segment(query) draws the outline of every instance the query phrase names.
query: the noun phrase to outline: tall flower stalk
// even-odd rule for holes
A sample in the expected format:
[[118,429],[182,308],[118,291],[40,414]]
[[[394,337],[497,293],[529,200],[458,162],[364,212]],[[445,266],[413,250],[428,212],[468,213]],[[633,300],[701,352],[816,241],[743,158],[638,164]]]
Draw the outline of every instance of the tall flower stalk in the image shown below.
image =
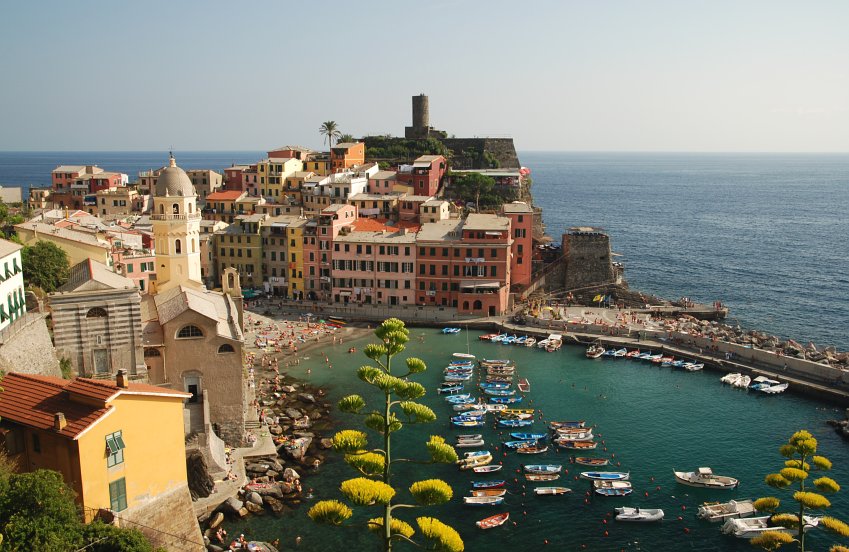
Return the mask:
[[[440,479],[428,479],[414,482],[408,489],[414,503],[396,501],[397,490],[392,486],[392,466],[403,461],[424,464],[457,462],[457,452],[440,437],[432,435],[426,445],[430,459],[392,458],[392,434],[402,429],[404,424],[430,423],[436,419],[434,411],[415,401],[425,395],[424,386],[407,378],[426,371],[426,365],[420,358],[405,359],[406,372],[397,376],[392,374],[392,359],[404,350],[409,338],[409,331],[401,320],[390,318],[382,323],[374,332],[380,342],[366,346],[364,353],[375,365],[365,365],[356,370],[359,379],[383,392],[383,402],[378,409],[366,412],[366,401],[360,395],[349,395],[339,401],[338,406],[341,411],[363,417],[363,425],[382,436],[381,448],[368,449],[367,433],[356,430],[343,430],[333,436],[333,449],[345,454],[345,461],[362,476],[342,482],[339,490],[353,505],[379,508],[380,515],[368,520],[366,526],[381,537],[383,551],[391,551],[394,543],[400,540],[414,542],[415,529],[409,523],[396,517],[396,510],[438,505],[448,502],[453,497],[453,489]],[[417,517],[416,524],[431,549],[453,552],[464,551],[464,544],[454,529],[433,517]],[[353,515],[353,510],[343,502],[331,500],[317,502],[307,513],[317,523],[341,525]]]

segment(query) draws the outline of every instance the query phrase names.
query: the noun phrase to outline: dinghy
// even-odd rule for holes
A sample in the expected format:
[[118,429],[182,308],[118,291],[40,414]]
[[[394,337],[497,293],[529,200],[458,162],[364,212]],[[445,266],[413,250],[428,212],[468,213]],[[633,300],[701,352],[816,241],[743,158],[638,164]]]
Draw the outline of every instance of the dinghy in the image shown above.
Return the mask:
[[522,446],[515,449],[518,454],[540,454],[544,453],[548,451],[548,446],[543,446],[531,445],[529,446]]
[[653,522],[662,520],[664,516],[664,513],[662,509],[653,509],[627,507],[619,507],[614,509],[617,513],[615,519],[618,521],[641,522]]
[[505,486],[506,482],[505,480],[497,480],[495,481],[472,481],[471,483],[473,488],[478,489],[499,488]]
[[604,496],[625,496],[631,494],[633,490],[631,483],[627,481],[610,481],[597,480],[593,481],[594,493]]
[[571,488],[561,487],[537,487],[533,489],[533,490],[536,495],[545,496],[555,496],[564,495],[571,492]]
[[609,464],[609,460],[605,458],[583,457],[575,457],[574,460],[576,464],[590,466],[604,466]]
[[503,497],[473,497],[463,497],[464,504],[468,506],[493,506],[502,504],[504,501]]
[[544,464],[536,465],[530,464],[532,465],[524,465],[523,467],[524,471],[528,473],[549,474],[560,473],[562,469],[561,465],[548,464]]
[[625,472],[606,472],[599,471],[595,472],[581,472],[580,476],[584,479],[600,481],[624,481],[629,479],[630,474]]
[[[722,525],[721,530],[722,533],[743,539],[751,539],[767,531],[774,531],[786,533],[792,536],[798,536],[798,529],[790,529],[770,523],[771,516],[763,516],[759,517],[729,519]],[[806,532],[812,528],[817,527],[821,518],[815,517],[803,516],[804,525],[802,530]]]
[[531,481],[544,481],[548,482],[556,480],[560,478],[560,474],[550,474],[530,473],[526,473],[525,476],[526,480]]
[[518,390],[523,393],[526,393],[530,391],[530,385],[527,379],[525,378],[521,378],[523,379],[520,379],[517,385]]
[[498,420],[498,425],[502,427],[507,427],[511,428],[532,426],[533,420],[507,419]]
[[475,466],[471,469],[476,473],[490,473],[498,471],[502,469],[502,465],[498,464],[498,465]]
[[509,518],[509,512],[498,514],[488,517],[476,522],[477,526],[482,529],[489,529],[497,527],[503,525]]
[[502,488],[503,489],[487,489],[471,490],[471,496],[481,497],[484,496],[496,496],[494,497],[504,496],[507,492],[507,490]]
[[728,519],[749,517],[753,515],[758,511],[754,508],[752,499],[745,500],[733,500],[723,503],[706,503],[698,508],[697,516],[710,522],[715,522],[724,521]]

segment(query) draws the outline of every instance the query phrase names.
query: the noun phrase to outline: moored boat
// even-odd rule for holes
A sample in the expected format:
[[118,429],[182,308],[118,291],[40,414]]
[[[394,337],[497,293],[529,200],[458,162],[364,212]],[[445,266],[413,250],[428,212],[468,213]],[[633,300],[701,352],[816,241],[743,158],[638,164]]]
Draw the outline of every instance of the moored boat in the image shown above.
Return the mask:
[[459,440],[455,445],[456,448],[471,448],[483,446],[485,445],[485,441],[482,439],[477,440]]
[[500,427],[508,427],[512,428],[519,427],[525,427],[529,426],[533,424],[533,420],[509,419],[501,419],[497,422]]
[[524,473],[526,480],[531,481],[552,481],[556,480],[560,478],[560,474],[556,473]]
[[580,477],[584,479],[603,481],[624,481],[629,479],[630,474],[626,472],[614,472],[593,471],[589,472],[581,472]]
[[549,427],[553,429],[566,428],[581,428],[585,427],[585,421],[581,420],[579,421],[556,421],[550,422]]
[[615,518],[618,521],[641,522],[650,522],[659,521],[664,518],[664,513],[662,509],[658,509],[634,507],[619,507],[614,509],[617,514]]
[[502,504],[504,501],[504,497],[477,497],[473,496],[471,497],[463,497],[464,505],[473,506],[494,506]]
[[518,454],[540,454],[544,453],[548,451],[548,446],[542,445],[544,446],[533,445],[528,446],[521,446],[515,449]]
[[576,464],[590,466],[604,466],[609,464],[609,459],[604,458],[586,457],[575,457],[574,460]]
[[485,518],[476,522],[477,526],[482,529],[489,529],[497,527],[503,525],[509,518],[509,512],[504,512],[496,515]]
[[476,358],[476,356],[472,354],[468,353],[464,353],[458,352],[451,355],[457,358],[463,359],[471,361]]
[[475,466],[471,469],[476,473],[490,473],[495,472],[501,470],[503,466],[500,463],[495,465]]
[[478,489],[495,488],[499,488],[505,486],[506,482],[505,480],[497,480],[493,481],[472,481],[471,483],[472,487]]
[[754,515],[757,511],[754,507],[753,502],[750,498],[746,500],[733,500],[723,503],[706,503],[698,508],[697,516],[710,522],[718,522],[733,518],[742,518]]
[[537,340],[533,337],[528,337],[525,342],[524,345],[527,347],[534,347],[537,342]]
[[[798,536],[798,529],[790,529],[770,522],[772,516],[759,516],[761,517],[739,518],[727,519],[721,528],[721,533],[744,539],[751,539],[767,531],[774,531],[786,533],[792,536]],[[803,531],[806,532],[812,528],[817,527],[820,520],[818,517],[803,516]]]
[[677,482],[688,486],[719,489],[733,489],[737,487],[739,483],[737,479],[726,476],[720,476],[713,474],[712,469],[708,467],[701,467],[693,472],[683,472],[673,471],[675,478]]
[[550,464],[531,464],[523,466],[524,471],[528,473],[547,474],[560,473],[562,469],[562,465]]
[[497,404],[516,404],[522,402],[522,397],[489,397],[490,402]]
[[535,441],[544,440],[547,438],[547,434],[543,433],[510,433],[510,436],[514,439],[530,441]]
[[521,378],[517,384],[517,386],[518,390],[523,393],[526,393],[530,391],[530,385],[529,381],[525,378]]
[[477,497],[486,496],[503,496],[507,493],[506,489],[500,488],[502,489],[479,489],[471,491],[471,496],[479,496]]
[[442,329],[442,333],[445,334],[455,334],[460,333],[461,329],[462,328],[452,327],[447,327]]
[[598,444],[597,442],[589,441],[571,441],[556,439],[555,444],[561,448],[577,450],[593,450],[597,448]]
[[510,396],[515,395],[516,391],[511,389],[483,389],[483,392],[488,395],[495,396]]
[[451,424],[457,427],[466,428],[479,427],[483,427],[486,425],[482,419],[469,419],[467,420],[452,420]]
[[593,344],[588,347],[585,353],[586,358],[595,359],[600,358],[605,353],[605,349],[600,345]]
[[533,489],[535,495],[546,496],[553,496],[564,495],[571,492],[571,489],[566,487],[537,487]]
[[478,440],[483,438],[482,434],[461,434],[456,436],[456,437],[458,441],[465,440]]
[[779,394],[785,392],[789,386],[789,383],[784,383],[760,389],[761,392],[768,394]]
[[632,484],[628,481],[616,481],[597,480],[593,481],[594,493],[604,496],[625,496],[631,494],[633,491]]

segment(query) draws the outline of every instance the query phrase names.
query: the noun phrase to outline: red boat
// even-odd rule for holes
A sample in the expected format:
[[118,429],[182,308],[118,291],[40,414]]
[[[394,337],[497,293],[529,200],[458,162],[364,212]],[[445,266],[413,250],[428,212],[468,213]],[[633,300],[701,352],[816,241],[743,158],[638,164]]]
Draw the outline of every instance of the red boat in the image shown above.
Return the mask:
[[525,378],[521,378],[523,379],[520,379],[517,385],[518,390],[523,393],[526,393],[530,391],[530,386],[529,381]]
[[509,512],[503,513],[491,516],[484,519],[476,522],[477,526],[482,529],[489,529],[497,527],[503,525],[509,518]]

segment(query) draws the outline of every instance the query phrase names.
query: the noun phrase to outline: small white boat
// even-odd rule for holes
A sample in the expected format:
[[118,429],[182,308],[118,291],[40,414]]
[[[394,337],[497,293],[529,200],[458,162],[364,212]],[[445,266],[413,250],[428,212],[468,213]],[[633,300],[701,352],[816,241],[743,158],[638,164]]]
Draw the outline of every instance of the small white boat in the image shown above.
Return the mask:
[[536,339],[532,337],[528,337],[523,344],[527,347],[534,347],[537,342],[537,340]]
[[617,513],[615,520],[619,521],[640,522],[650,522],[659,521],[664,518],[664,513],[662,509],[650,509],[635,507],[619,507],[614,509]]
[[754,378],[749,388],[753,390],[759,390],[780,384],[780,381],[772,380],[764,376],[759,376]]
[[785,392],[789,386],[789,383],[785,383],[781,384],[775,385],[769,387],[760,389],[761,392],[768,394],[779,394]]
[[468,359],[475,359],[476,357],[475,355],[468,353],[453,353],[453,357],[457,358]]
[[697,471],[691,472],[683,472],[673,471],[675,478],[677,482],[688,486],[719,489],[733,489],[737,487],[739,483],[737,479],[726,476],[720,476],[713,474],[712,469],[708,467],[700,467]]
[[482,434],[459,434],[461,435],[457,435],[457,437],[458,441],[463,440],[478,440],[483,438]]
[[712,504],[706,503],[699,507],[697,514],[699,518],[704,519],[710,522],[718,522],[733,518],[742,518],[754,515],[758,511],[754,508],[752,499],[745,500],[733,500],[723,503],[714,503]]
[[743,374],[737,373],[730,373],[720,378],[721,383],[732,384],[739,379],[742,375]]
[[690,362],[685,364],[684,363],[683,368],[688,371],[699,371],[703,369],[705,364],[701,363]]
[[[761,516],[759,517],[729,519],[722,525],[721,530],[722,533],[743,539],[751,539],[767,531],[774,531],[786,533],[793,536],[798,535],[798,529],[791,529],[781,526],[772,526],[769,521],[772,516]],[[803,531],[806,532],[812,528],[817,527],[820,520],[818,517],[803,516],[804,524]]]
[[490,473],[495,472],[501,470],[503,466],[499,464],[495,465],[476,466],[471,469],[476,473]]
[[474,497],[463,497],[464,504],[472,506],[490,506],[499,505],[503,503],[504,499],[503,497],[494,497],[486,496],[478,497],[472,496]]
[[745,375],[741,375],[737,380],[731,383],[732,386],[736,388],[740,388],[744,389],[748,387],[751,382],[750,376]]
[[584,479],[607,481],[625,481],[629,479],[629,473],[621,472],[608,472],[599,471],[595,472],[581,472],[580,476]]
[[586,350],[585,355],[587,358],[594,359],[600,358],[605,352],[605,348],[597,344],[593,344]]
[[455,446],[457,448],[471,448],[483,446],[485,445],[485,442],[482,438],[477,440],[458,440]]
[[535,494],[543,496],[547,495],[551,496],[562,495],[569,493],[571,493],[571,489],[564,487],[537,487],[533,489]]

